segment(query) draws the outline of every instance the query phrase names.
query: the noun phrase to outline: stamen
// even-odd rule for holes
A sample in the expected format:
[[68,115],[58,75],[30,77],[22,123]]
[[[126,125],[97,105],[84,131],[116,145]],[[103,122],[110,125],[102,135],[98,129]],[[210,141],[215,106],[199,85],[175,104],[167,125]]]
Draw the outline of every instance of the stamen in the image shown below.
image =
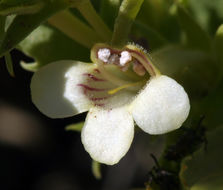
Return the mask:
[[131,54],[127,51],[123,51],[122,53],[121,51],[120,64],[122,66],[123,66],[128,62],[132,60],[132,58]]
[[137,61],[135,60],[133,63],[133,68],[134,72],[140,76],[144,76],[146,72],[145,68],[142,66],[144,65],[142,65]]
[[123,85],[119,87],[108,91],[108,94],[114,94],[118,92],[123,89],[135,86],[144,84],[146,81],[147,80],[143,80],[143,81],[132,83],[128,83],[130,84]]
[[99,49],[98,54],[98,59],[99,59],[104,62],[107,63],[109,58],[111,54],[110,50],[107,48],[102,48],[104,49]]

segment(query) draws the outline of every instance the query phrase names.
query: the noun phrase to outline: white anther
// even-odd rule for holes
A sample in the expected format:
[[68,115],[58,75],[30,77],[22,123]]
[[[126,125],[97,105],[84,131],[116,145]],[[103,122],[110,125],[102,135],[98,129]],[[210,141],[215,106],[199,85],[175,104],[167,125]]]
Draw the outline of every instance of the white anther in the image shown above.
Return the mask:
[[128,62],[132,60],[132,58],[131,54],[127,51],[123,51],[122,53],[121,51],[120,64],[122,66],[123,66]]
[[99,49],[98,54],[98,59],[99,59],[104,62],[107,63],[109,58],[111,54],[110,50],[106,48],[102,48],[104,49]]

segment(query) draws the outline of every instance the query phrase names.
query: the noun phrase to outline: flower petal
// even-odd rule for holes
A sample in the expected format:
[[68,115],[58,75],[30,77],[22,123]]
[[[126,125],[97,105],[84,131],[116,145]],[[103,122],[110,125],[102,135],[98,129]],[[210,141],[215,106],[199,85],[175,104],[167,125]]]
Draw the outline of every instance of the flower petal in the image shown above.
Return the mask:
[[79,113],[86,111],[92,106],[90,101],[88,99],[83,93],[83,89],[76,85],[80,83],[85,80],[86,76],[83,75],[83,73],[90,72],[96,67],[92,64],[90,64],[74,61],[59,61],[47,65],[43,67],[33,75],[31,82],[31,88],[32,100],[39,110],[43,113],[49,117],[54,118],[60,118],[72,116]]
[[188,116],[190,108],[189,100],[187,94],[184,90],[182,86],[180,85],[174,80],[166,76],[162,75],[152,79],[134,101],[132,104],[132,112],[134,120],[141,129],[150,134],[162,134],[173,130],[179,128]]
[[96,161],[110,165],[116,164],[127,152],[130,146],[133,139],[134,133],[134,124],[133,119],[126,107],[122,107],[108,110],[101,109],[96,107],[90,110],[87,117],[85,124],[82,130],[82,142],[86,150],[91,156]]

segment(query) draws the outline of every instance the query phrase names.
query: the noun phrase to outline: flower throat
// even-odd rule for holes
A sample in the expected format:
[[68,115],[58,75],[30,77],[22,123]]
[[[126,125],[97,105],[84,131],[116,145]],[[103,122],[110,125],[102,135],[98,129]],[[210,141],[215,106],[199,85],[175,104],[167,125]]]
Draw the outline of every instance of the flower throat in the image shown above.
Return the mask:
[[[134,45],[128,45],[123,48],[124,49],[115,49],[110,47],[110,46],[103,44],[97,44],[92,48],[91,55],[92,61],[95,61],[98,65],[101,72],[106,78],[108,80],[114,84],[119,86],[116,88],[108,91],[108,94],[114,94],[123,89],[136,90],[141,86],[145,84],[146,80],[144,76],[145,76],[147,72],[149,73],[151,77],[153,77],[157,75],[160,75],[159,71],[157,70],[151,62],[151,60],[142,49]],[[106,71],[105,67],[109,65],[114,65],[120,69],[123,72],[127,74],[131,67],[132,67],[133,72],[134,70],[133,75],[140,77],[140,78],[143,77],[143,80],[136,81],[130,82],[131,81],[126,81],[116,76],[115,76],[110,72]]]

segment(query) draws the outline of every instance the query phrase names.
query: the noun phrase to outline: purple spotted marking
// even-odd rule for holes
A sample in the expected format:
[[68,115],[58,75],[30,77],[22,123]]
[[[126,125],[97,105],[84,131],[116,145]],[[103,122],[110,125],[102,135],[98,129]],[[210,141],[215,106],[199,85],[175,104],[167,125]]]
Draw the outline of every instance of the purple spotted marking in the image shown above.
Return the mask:
[[106,80],[98,78],[94,75],[89,73],[85,73],[82,75],[86,76],[95,81],[103,81],[101,82],[105,81],[106,81]]

